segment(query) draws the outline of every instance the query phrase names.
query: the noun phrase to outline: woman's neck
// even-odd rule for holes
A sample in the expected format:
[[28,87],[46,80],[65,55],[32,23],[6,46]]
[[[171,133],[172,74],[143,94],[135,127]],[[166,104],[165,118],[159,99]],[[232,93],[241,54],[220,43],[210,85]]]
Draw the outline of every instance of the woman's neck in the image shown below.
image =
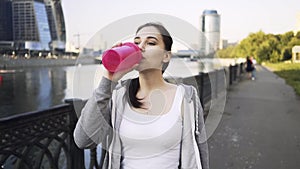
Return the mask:
[[158,69],[150,69],[152,70],[147,70],[140,72],[139,77],[140,86],[140,90],[147,93],[155,89],[162,89],[166,84],[163,78],[162,71]]

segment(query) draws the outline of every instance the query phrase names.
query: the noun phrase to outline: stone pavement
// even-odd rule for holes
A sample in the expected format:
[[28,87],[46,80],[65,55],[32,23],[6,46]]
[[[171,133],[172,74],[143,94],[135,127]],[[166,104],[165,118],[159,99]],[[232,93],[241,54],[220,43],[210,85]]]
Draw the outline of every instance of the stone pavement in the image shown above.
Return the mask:
[[210,152],[210,163],[211,169],[300,169],[300,100],[291,87],[285,84],[284,80],[262,66],[257,66],[257,78],[254,82],[243,77],[241,81],[231,86],[228,91],[224,111],[220,122],[208,140]]

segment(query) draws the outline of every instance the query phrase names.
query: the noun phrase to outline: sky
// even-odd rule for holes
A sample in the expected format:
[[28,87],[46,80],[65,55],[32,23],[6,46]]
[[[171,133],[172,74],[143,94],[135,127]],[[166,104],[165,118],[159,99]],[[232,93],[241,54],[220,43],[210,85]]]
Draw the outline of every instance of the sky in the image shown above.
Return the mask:
[[[199,29],[199,19],[203,11],[207,9],[212,9],[217,10],[221,17],[221,39],[225,39],[231,42],[237,42],[247,37],[250,33],[254,33],[261,30],[266,33],[281,34],[286,32],[296,30],[297,16],[300,12],[300,4],[299,0],[172,0],[168,1],[164,0],[147,0],[149,1],[138,0],[61,0],[65,19],[67,35],[67,41],[72,44],[78,47],[78,42],[82,48],[97,32],[106,26],[125,17],[140,14],[153,13],[169,15],[183,20],[191,24],[196,28]],[[79,34],[79,40],[76,34]]]

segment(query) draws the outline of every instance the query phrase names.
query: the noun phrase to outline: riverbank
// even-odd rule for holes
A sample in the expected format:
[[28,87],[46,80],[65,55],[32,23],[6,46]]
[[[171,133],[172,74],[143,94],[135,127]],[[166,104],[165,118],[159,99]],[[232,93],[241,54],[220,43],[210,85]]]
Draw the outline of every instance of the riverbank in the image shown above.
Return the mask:
[[96,63],[94,58],[93,57],[89,57],[69,58],[60,58],[56,59],[40,58],[32,58],[28,59],[20,58],[16,59],[8,58],[1,57],[3,58],[0,58],[0,69],[22,68],[27,67],[35,67],[54,66],[72,66],[80,64],[83,65],[95,64]]

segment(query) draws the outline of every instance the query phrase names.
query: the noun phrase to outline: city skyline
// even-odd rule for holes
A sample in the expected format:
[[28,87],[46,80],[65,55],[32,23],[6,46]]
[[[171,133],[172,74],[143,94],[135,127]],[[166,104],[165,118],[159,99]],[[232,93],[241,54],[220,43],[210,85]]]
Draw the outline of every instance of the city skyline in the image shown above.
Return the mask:
[[60,0],[0,0],[1,15],[0,18],[1,22],[0,29],[0,37],[1,47],[3,47],[3,51],[10,50],[16,50],[21,51],[20,53],[31,55],[31,51],[52,51],[53,53],[58,50],[63,52],[65,49],[66,38],[64,18]]
[[150,2],[145,2],[133,0],[126,1],[106,1],[102,2],[94,0],[82,1],[77,0],[73,1],[69,0],[63,0],[62,4],[65,16],[67,36],[67,42],[77,45],[84,46],[90,38],[105,26],[118,20],[132,15],[150,13],[156,13],[170,15],[186,21],[199,29],[199,22],[202,12],[207,9],[212,9],[217,10],[221,17],[221,39],[225,39],[231,42],[236,42],[241,40],[253,32],[257,32],[261,30],[267,33],[280,34],[297,29],[296,28],[297,18],[297,13],[300,12],[300,7],[296,0],[277,0],[273,1],[269,0],[260,1],[260,0],[247,1],[243,2],[236,0],[221,1],[213,0],[196,1],[192,0],[182,1],[176,0],[169,2],[154,0]]

